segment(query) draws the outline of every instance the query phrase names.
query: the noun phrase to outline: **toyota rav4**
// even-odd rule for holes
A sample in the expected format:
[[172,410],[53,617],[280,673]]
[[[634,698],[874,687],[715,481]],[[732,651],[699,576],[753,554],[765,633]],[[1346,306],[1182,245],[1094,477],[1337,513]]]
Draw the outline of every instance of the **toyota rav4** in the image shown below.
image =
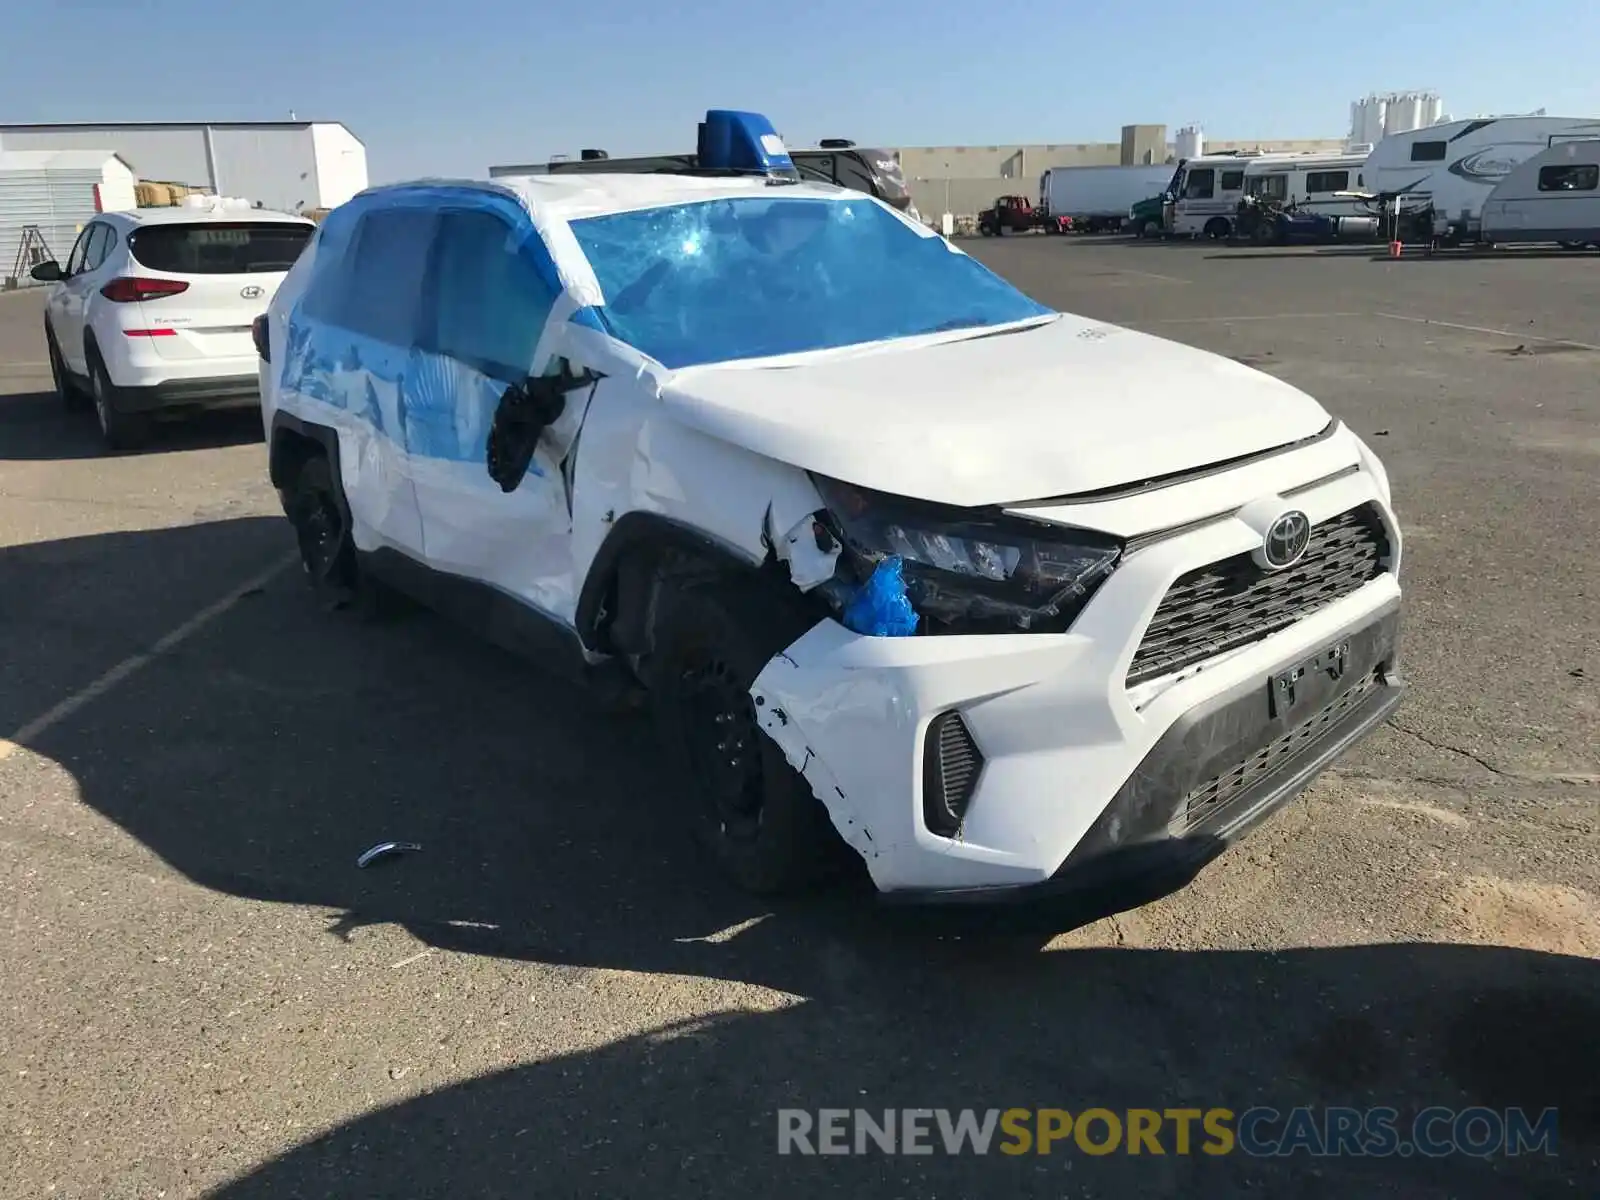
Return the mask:
[[500,643],[647,697],[692,824],[733,879],[762,892],[802,883],[853,851],[881,893],[912,899],[1020,898],[1102,884],[1207,856],[1276,809],[1397,705],[1401,538],[1384,469],[1359,436],[1299,389],[1224,357],[1041,306],[929,229],[870,196],[793,178],[777,137],[750,116],[711,113],[700,163],[721,143],[735,169],[686,175],[542,175],[480,183],[427,182],[373,188],[330,214],[256,326],[271,469],[315,589],[336,606],[396,587],[466,620]]

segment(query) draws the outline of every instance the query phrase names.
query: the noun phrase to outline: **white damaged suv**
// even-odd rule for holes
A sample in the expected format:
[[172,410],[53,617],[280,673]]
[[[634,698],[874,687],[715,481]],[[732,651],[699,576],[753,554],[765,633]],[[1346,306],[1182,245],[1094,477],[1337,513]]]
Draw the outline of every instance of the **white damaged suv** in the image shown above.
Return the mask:
[[271,471],[315,587],[335,605],[363,596],[374,581],[412,594],[534,658],[646,691],[694,825],[730,875],[751,890],[778,890],[815,877],[848,846],[883,894],[916,900],[1017,899],[1117,884],[1205,858],[1278,807],[1396,706],[1401,540],[1384,469],[1360,438],[1300,390],[1221,356],[1041,307],[929,229],[862,193],[795,180],[776,135],[750,114],[709,113],[696,175],[564,175],[376,187],[332,212],[256,326]]

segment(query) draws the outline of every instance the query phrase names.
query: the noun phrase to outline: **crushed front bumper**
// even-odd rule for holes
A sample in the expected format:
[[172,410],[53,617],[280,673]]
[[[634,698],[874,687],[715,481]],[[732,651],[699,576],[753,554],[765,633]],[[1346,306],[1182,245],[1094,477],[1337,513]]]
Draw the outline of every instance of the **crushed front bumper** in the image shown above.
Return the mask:
[[[1212,663],[1152,698],[1131,698],[1118,671],[1099,670],[1103,644],[1073,635],[864,639],[826,621],[772,661],[753,686],[759,721],[828,809],[839,834],[861,855],[883,900],[927,904],[1027,902],[1197,873],[1204,863],[1293,797],[1399,704],[1404,686],[1397,671],[1401,595],[1388,576],[1290,627]],[[931,833],[924,818],[925,766],[933,720],[951,709],[960,712],[984,758],[961,829],[949,838]]]

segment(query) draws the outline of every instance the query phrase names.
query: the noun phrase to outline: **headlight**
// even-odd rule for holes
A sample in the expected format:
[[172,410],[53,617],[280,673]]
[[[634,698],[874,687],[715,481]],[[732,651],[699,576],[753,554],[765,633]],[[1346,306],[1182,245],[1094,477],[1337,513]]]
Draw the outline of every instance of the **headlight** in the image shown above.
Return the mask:
[[812,476],[828,509],[828,519],[846,552],[841,559],[856,576],[850,584],[864,583],[879,562],[896,555],[903,561],[907,593],[927,633],[1010,632],[1023,631],[1056,632],[1064,630],[1118,561],[1123,544],[1107,535],[976,510],[953,509],[864,489],[820,476]]

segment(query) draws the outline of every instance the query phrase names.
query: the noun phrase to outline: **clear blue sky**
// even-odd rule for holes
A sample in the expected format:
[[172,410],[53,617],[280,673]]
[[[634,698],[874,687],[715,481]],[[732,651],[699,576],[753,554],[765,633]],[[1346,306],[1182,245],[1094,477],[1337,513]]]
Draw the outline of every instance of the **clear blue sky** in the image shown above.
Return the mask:
[[[300,118],[344,121],[367,145],[373,182],[425,174],[482,175],[490,163],[534,160],[595,145],[617,154],[693,149],[695,122],[708,106],[765,111],[793,145],[839,135],[865,144],[898,145],[1114,140],[1124,122],[1200,123],[1215,138],[1338,137],[1347,133],[1349,101],[1372,90],[1436,89],[1454,116],[1546,108],[1561,115],[1600,116],[1600,83],[1584,56],[1559,49],[1600,44],[1600,0],[1539,0],[1419,5],[1387,0],[1327,0],[1323,5],[1205,5],[1165,0],[1121,3],[1039,0],[986,7],[971,0],[650,3],[645,0],[436,0],[412,4],[367,0],[18,0],[6,13],[0,69],[0,121],[217,119]],[[1318,19],[1296,30],[1296,12]]]

